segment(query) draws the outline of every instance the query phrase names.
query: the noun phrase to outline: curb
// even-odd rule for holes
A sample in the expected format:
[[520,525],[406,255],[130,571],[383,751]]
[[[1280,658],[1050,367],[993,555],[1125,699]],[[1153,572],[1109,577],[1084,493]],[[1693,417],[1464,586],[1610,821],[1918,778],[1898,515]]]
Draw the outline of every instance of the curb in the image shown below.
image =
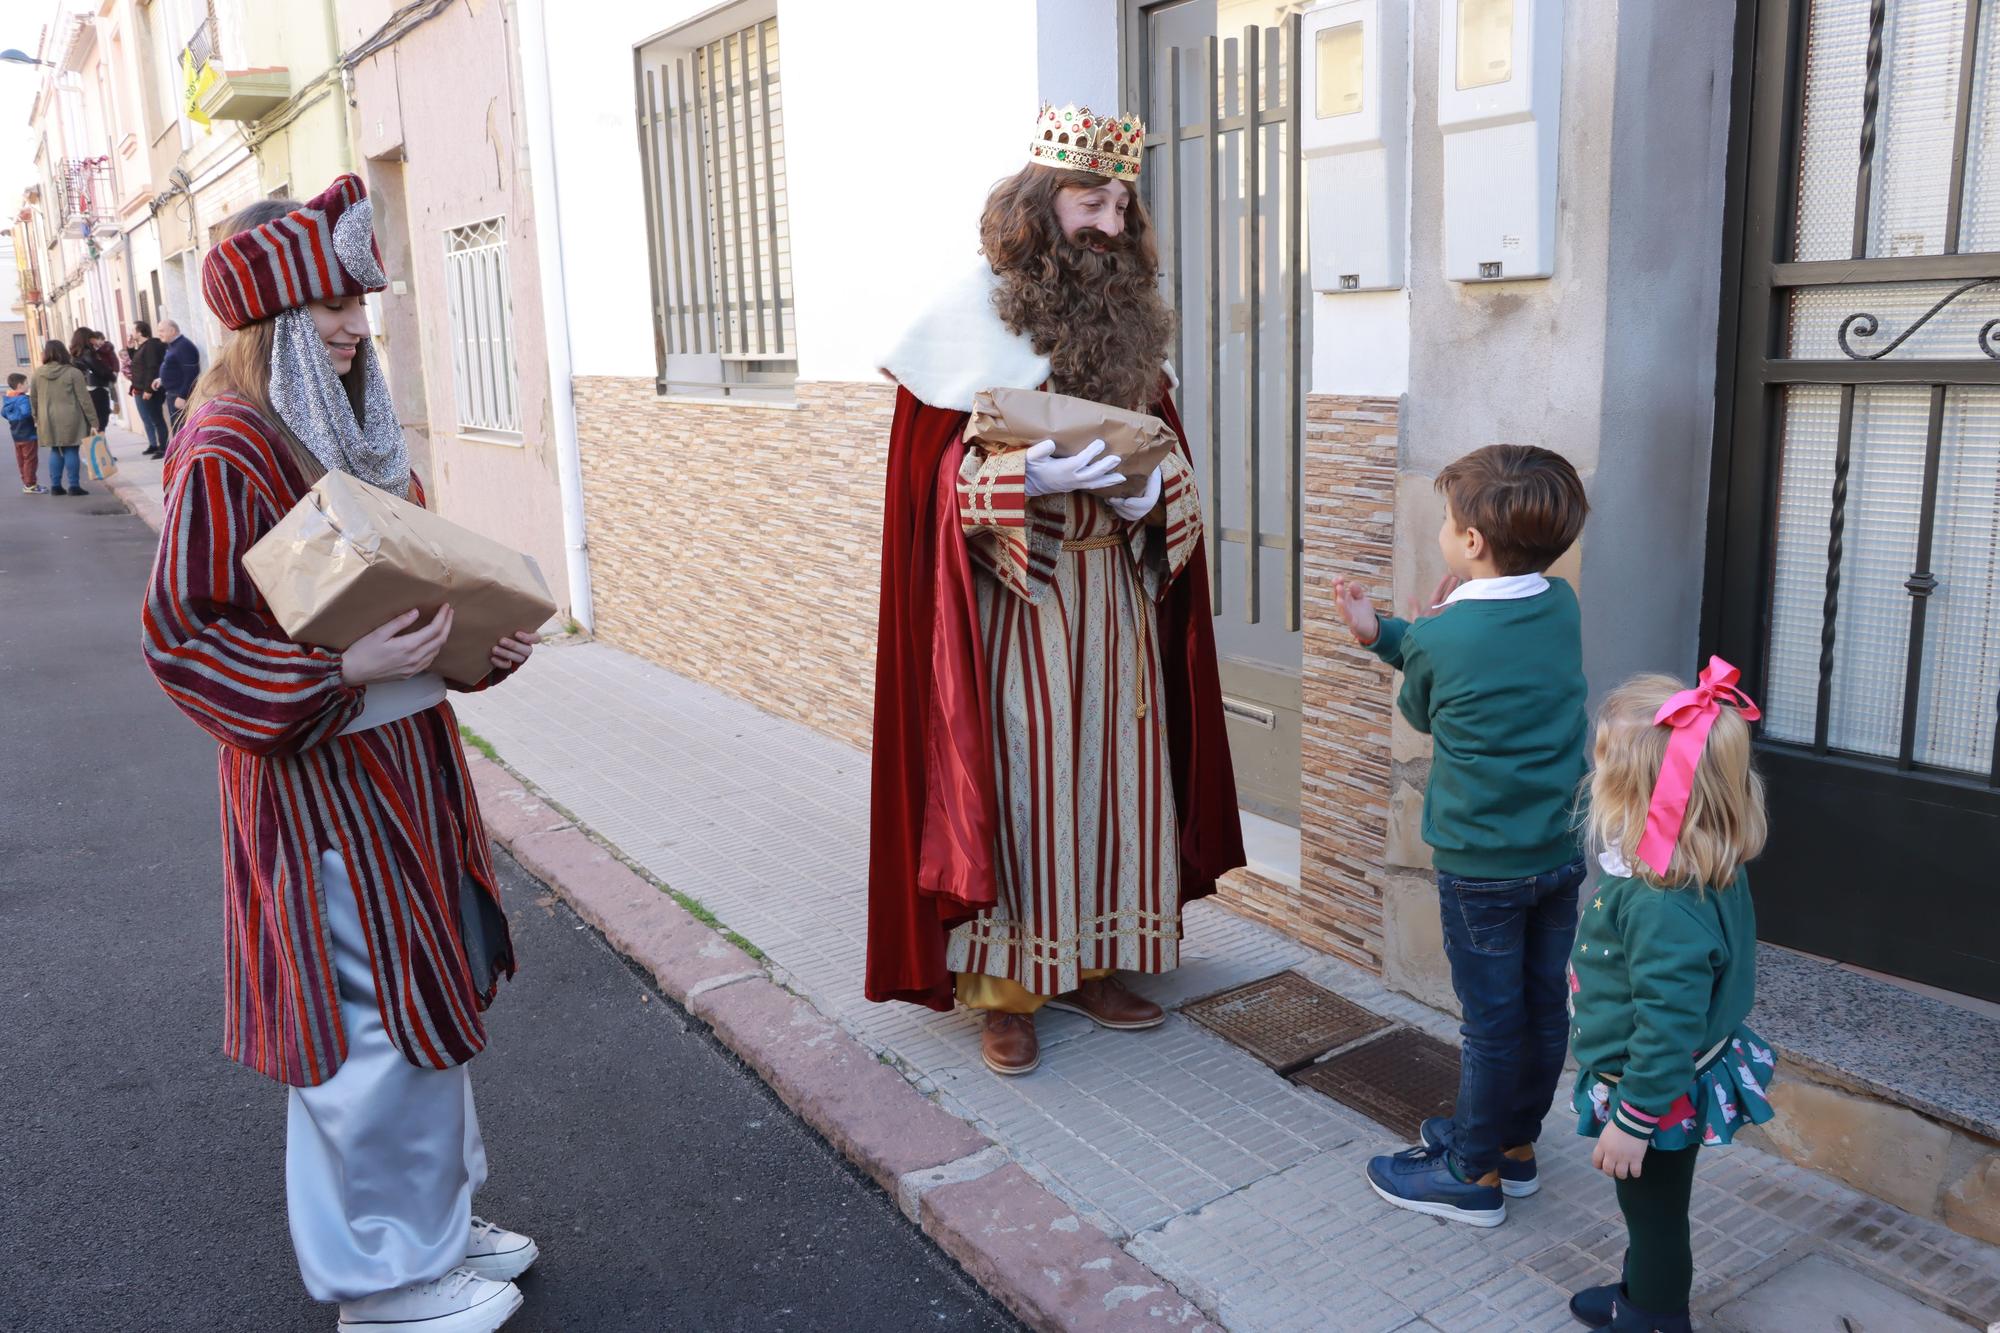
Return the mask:
[[980,1285],[1037,1333],[1112,1333],[1127,1330],[1184,1330],[1188,1333],[1218,1333],[1219,1327],[1169,1282],[1134,1258],[1016,1163],[985,1135],[933,1103],[806,1000],[772,983],[761,964],[693,916],[590,837],[584,828],[545,802],[500,763],[468,754],[468,766],[489,835],[562,898],[618,952],[650,973],[663,992],[703,1022],[795,1112],[895,1199],[902,1210]]

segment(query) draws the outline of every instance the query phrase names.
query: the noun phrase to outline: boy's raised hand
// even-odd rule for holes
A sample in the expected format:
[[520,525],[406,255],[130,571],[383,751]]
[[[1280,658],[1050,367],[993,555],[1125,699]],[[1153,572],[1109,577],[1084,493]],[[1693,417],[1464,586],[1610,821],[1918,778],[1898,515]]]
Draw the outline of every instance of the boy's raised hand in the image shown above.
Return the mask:
[[1409,619],[1413,621],[1436,613],[1442,607],[1446,600],[1461,584],[1462,580],[1455,575],[1448,573],[1441,578],[1427,605],[1419,605],[1413,597],[1410,602]]
[[1379,620],[1368,591],[1356,580],[1336,577],[1333,587],[1335,603],[1341,618],[1359,643],[1366,645],[1374,642],[1379,632]]

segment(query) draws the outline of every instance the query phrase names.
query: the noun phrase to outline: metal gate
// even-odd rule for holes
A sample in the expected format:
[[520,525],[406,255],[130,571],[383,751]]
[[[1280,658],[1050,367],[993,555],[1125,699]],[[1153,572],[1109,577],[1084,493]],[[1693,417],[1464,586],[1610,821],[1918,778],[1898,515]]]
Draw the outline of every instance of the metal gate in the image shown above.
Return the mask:
[[1745,0],[1739,44],[1723,355],[1705,639],[1743,669],[1765,711],[1758,739],[1772,807],[1772,844],[1755,874],[1764,936],[1780,943],[1990,999],[2000,999],[2000,881],[1992,867],[2000,835],[2000,63],[1995,51],[2000,0]]
[[[1298,121],[1298,6],[1262,0],[1165,0],[1130,8],[1127,82],[1149,130],[1142,184],[1157,229],[1163,280],[1181,323],[1173,361],[1181,380],[1178,397],[1203,499],[1222,682],[1239,789],[1244,807],[1297,826],[1300,766],[1302,436],[1309,315],[1304,289]],[[1276,19],[1267,26],[1245,23],[1223,36],[1217,25],[1246,17]]]

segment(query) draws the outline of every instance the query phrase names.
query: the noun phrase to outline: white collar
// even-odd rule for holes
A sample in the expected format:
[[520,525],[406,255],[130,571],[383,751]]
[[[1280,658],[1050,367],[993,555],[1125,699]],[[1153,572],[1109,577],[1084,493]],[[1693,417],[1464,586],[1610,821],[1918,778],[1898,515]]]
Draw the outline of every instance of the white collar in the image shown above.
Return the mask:
[[1460,584],[1441,605],[1447,605],[1464,600],[1513,600],[1536,596],[1548,589],[1550,583],[1542,573],[1533,573],[1469,580]]
[[1619,878],[1633,878],[1633,868],[1627,863],[1620,852],[1614,848],[1606,848],[1599,853],[1598,859],[1600,866],[1606,874]]
[[928,406],[955,411],[970,411],[975,393],[994,387],[1037,389],[1049,378],[1050,359],[1036,354],[1029,338],[1006,327],[992,300],[1000,279],[983,260],[944,288],[935,302],[904,331],[891,350],[878,360],[881,370]]

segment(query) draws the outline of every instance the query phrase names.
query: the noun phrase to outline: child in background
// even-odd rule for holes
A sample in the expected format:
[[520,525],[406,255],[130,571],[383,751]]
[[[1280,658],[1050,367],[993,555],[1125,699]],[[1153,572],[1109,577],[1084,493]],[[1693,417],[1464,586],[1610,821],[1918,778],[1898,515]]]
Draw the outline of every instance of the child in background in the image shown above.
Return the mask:
[[1377,616],[1363,587],[1346,579],[1335,582],[1336,605],[1358,641],[1405,675],[1398,706],[1410,723],[1435,741],[1423,812],[1423,836],[1434,852],[1446,954],[1463,1015],[1461,1079],[1453,1116],[1425,1120],[1419,1147],[1371,1160],[1367,1177],[1379,1196],[1398,1207],[1481,1226],[1504,1223],[1507,1197],[1533,1194],[1540,1186],[1533,1148],[1560,1078],[1567,1032],[1564,967],[1576,929],[1577,893],[1585,873],[1571,810],[1584,773],[1586,718],[1579,607],[1569,585],[1544,573],[1577,540],[1589,511],[1582,483],[1569,462],[1546,448],[1497,444],[1457,459],[1436,478],[1447,505],[1438,540],[1450,575],[1440,586],[1432,614],[1408,621]]
[[47,490],[37,482],[38,464],[38,444],[32,403],[26,388],[27,376],[19,372],[8,375],[3,411],[12,437],[24,494],[44,494]]
[[1584,913],[1569,971],[1579,1133],[1597,1138],[1592,1164],[1613,1178],[1629,1241],[1622,1283],[1577,1292],[1570,1307],[1580,1322],[1625,1333],[1686,1333],[1693,1270],[1688,1214],[1698,1149],[1729,1142],[1739,1127],[1772,1118],[1766,1091],[1776,1065],[1771,1048],[1743,1025],[1754,1000],[1756,923],[1744,865],[1761,851],[1767,830],[1762,784],[1752,765],[1750,723],[1759,712],[1736,688],[1737,670],[1715,657],[1692,691],[1666,675],[1636,677],[1608,696],[1598,720],[1587,832],[1605,875]]

